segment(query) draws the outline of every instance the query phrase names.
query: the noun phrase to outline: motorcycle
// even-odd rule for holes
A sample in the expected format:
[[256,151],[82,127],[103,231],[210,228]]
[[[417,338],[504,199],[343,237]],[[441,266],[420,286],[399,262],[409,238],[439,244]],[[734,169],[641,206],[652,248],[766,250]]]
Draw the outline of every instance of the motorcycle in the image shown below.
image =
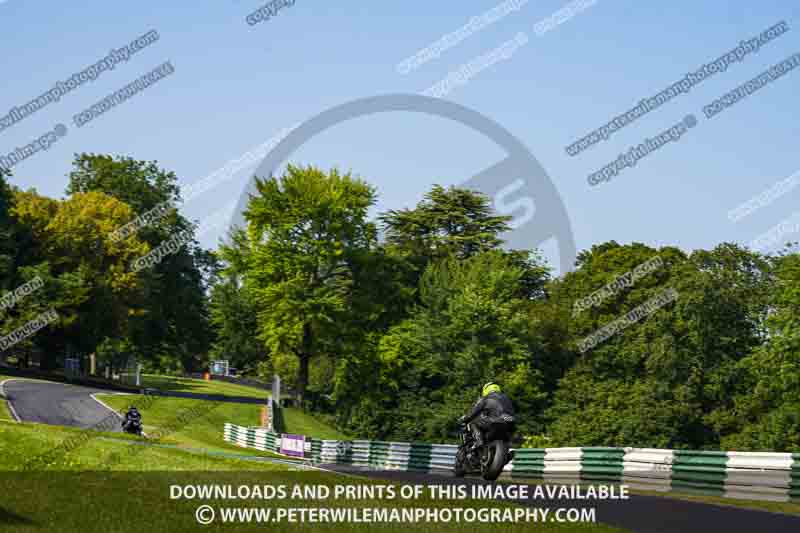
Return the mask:
[[494,433],[492,440],[488,440],[481,446],[476,449],[472,450],[475,439],[472,426],[469,424],[459,426],[461,443],[456,454],[454,469],[455,477],[463,477],[467,474],[480,474],[486,480],[493,481],[498,478],[506,464],[512,460],[513,454],[508,445],[507,435]]
[[125,433],[139,435],[137,436],[142,436],[142,427],[140,419],[133,418],[129,420],[122,422],[122,428]]

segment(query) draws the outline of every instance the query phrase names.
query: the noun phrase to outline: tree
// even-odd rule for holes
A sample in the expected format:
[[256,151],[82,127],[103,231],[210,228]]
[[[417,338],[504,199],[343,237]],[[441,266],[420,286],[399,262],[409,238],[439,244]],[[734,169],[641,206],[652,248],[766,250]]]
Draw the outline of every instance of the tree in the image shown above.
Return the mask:
[[429,264],[420,281],[420,302],[407,319],[394,327],[381,339],[379,349],[381,383],[368,403],[374,411],[373,429],[380,437],[391,435],[406,439],[426,440],[447,438],[453,431],[453,421],[473,402],[481,384],[489,380],[497,380],[513,398],[520,412],[523,429],[533,429],[535,416],[543,407],[542,377],[537,356],[540,347],[528,324],[528,299],[520,296],[523,272],[502,251],[494,250],[474,255],[464,261],[453,256]]
[[149,252],[148,245],[134,236],[117,241],[110,236],[113,230],[131,219],[132,211],[125,203],[100,192],[77,193],[62,201],[42,197],[34,191],[16,192],[13,213],[19,223],[27,228],[36,244],[37,264],[20,269],[21,277],[28,281],[36,276],[43,280],[44,287],[22,300],[9,313],[8,328],[19,327],[52,307],[59,315],[58,329],[50,328],[37,336],[40,347],[45,347],[42,366],[52,368],[58,355],[75,350],[91,353],[106,337],[125,337],[129,332],[130,318],[139,311],[136,306],[140,284],[138,276],[131,268],[131,262]]
[[499,235],[511,228],[508,224],[512,217],[494,215],[490,201],[485,195],[470,190],[452,187],[448,189],[436,184],[432,189],[414,209],[392,210],[379,216],[384,228],[387,245],[417,265],[421,272],[430,261],[450,256],[465,259],[486,250],[498,248],[502,242]]
[[[454,187],[446,188],[436,184],[413,209],[392,210],[379,216],[383,225],[386,252],[406,261],[405,281],[408,286],[416,287],[422,273],[428,265],[437,260],[452,256],[459,259],[465,259],[489,250],[499,250],[503,243],[502,234],[511,229],[508,223],[513,217],[496,215],[489,198],[480,192]],[[550,270],[545,267],[537,250],[512,250],[505,252],[513,263],[523,269],[523,281],[519,286],[520,291],[532,299],[544,297],[544,286]]]
[[722,445],[727,449],[748,449],[792,452],[800,449],[800,255],[792,253],[775,258],[773,262],[775,277],[774,289],[771,293],[769,312],[766,322],[768,332],[765,342],[740,362],[739,367],[741,378],[736,385],[734,406],[716,419],[729,434],[722,439]]
[[[527,251],[502,251],[500,233],[505,230],[507,217],[494,217],[489,199],[477,192],[436,187],[415,208],[381,215],[387,238],[383,245],[360,254],[351,262],[353,277],[351,296],[346,310],[339,315],[336,341],[325,346],[324,353],[336,353],[337,365],[331,385],[322,389],[332,403],[318,402],[335,415],[340,424],[351,428],[354,433],[381,438],[391,436],[408,439],[418,435],[411,428],[415,422],[401,413],[409,412],[409,400],[413,405],[431,401],[439,407],[428,429],[416,428],[429,438],[442,437],[451,429],[449,415],[453,409],[463,408],[458,391],[434,387],[430,389],[404,389],[398,385],[408,369],[408,377],[421,371],[419,365],[433,356],[418,356],[411,340],[399,347],[394,344],[405,338],[403,332],[415,324],[426,325],[418,316],[425,316],[420,283],[426,269],[445,260],[468,261],[490,252],[502,267],[519,273],[519,279],[509,285],[510,294],[502,293],[501,304],[507,304],[509,298],[518,305],[527,305],[544,296],[544,287],[550,272],[538,255]],[[402,351],[400,358],[409,364],[396,366],[386,364],[386,352]],[[523,404],[536,403],[535,394],[526,395],[516,388]],[[519,374],[529,376],[536,372],[521,364]],[[508,334],[509,338],[528,335],[528,330]],[[450,371],[449,361],[441,361],[443,373]],[[442,395],[453,395],[453,402],[442,402]],[[396,391],[387,396],[387,390]]]
[[375,244],[376,234],[375,226],[367,221],[367,212],[376,199],[373,188],[348,174],[341,174],[335,169],[327,173],[312,167],[289,166],[284,177],[257,180],[257,194],[252,197],[245,212],[250,250],[247,255],[248,269],[245,282],[257,300],[260,337],[272,354],[291,354],[298,358],[297,392],[300,403],[304,405],[310,362],[326,345],[330,345],[337,335],[337,318],[345,312],[352,294],[353,278],[353,264],[360,252],[370,249]]
[[[138,354],[148,358],[157,367],[173,367],[170,361],[178,364],[185,371],[196,370],[203,362],[212,340],[206,291],[206,270],[213,267],[213,258],[192,238],[176,252],[165,257],[154,267],[140,273],[143,286],[142,314],[134,319],[131,335]],[[148,224],[137,231],[137,236],[154,248],[176,234],[194,234],[195,226],[178,213],[177,203],[180,199],[180,190],[175,173],[163,169],[154,161],[138,161],[131,158],[85,153],[76,156],[67,189],[68,194],[98,191],[114,197],[131,206],[135,217],[155,210],[160,213]]]
[[258,307],[255,300],[243,283],[241,274],[229,271],[213,283],[210,296],[210,323],[215,333],[215,339],[211,349],[211,355],[216,359],[228,359],[232,366],[244,373],[255,369],[265,356],[264,345],[257,339],[258,325],[256,315]]
[[13,193],[10,186],[5,179],[6,173],[3,169],[0,169],[0,290],[11,288],[13,274],[15,270],[16,256],[16,224],[12,217],[11,212],[13,205]]
[[73,169],[69,175],[69,183],[66,190],[68,195],[93,191],[101,191],[115,197],[129,205],[138,216],[164,202],[173,207],[180,198],[180,191],[175,174],[161,169],[156,161],[138,161],[128,157],[115,157],[108,155],[84,153],[77,155],[73,163]]
[[[570,322],[574,363],[560,382],[552,407],[548,410],[549,431],[556,445],[639,446],[698,449],[719,447],[722,426],[713,424],[731,403],[731,393],[741,374],[736,364],[761,342],[765,297],[769,289],[768,266],[758,256],[734,245],[724,244],[711,251],[695,251],[690,257],[674,248],[653,249],[637,243],[626,246],[609,242],[579,256],[579,268],[551,287],[552,301],[560,306],[565,320]],[[577,350],[579,342],[587,336],[672,288],[678,293],[677,301],[662,305],[583,354]],[[657,255],[664,261],[660,268],[569,319],[574,303]]]
[[417,287],[407,285],[409,266],[405,260],[379,246],[371,251],[361,253],[352,263],[353,280],[352,291],[348,307],[337,323],[337,336],[334,343],[330,343],[325,350],[335,355],[336,366],[332,381],[318,383],[316,398],[318,403],[336,416],[341,425],[349,425],[359,419],[371,419],[373,415],[371,409],[362,417],[364,409],[359,400],[380,389],[381,377],[378,371],[379,363],[378,345],[382,337],[392,327],[408,316],[412,309]]
[[[7,291],[15,290],[19,277],[18,269],[21,265],[22,255],[21,249],[23,228],[18,223],[12,213],[14,202],[14,190],[6,180],[6,176],[11,174],[0,167],[0,297]],[[5,320],[5,311],[0,308],[0,316]],[[4,361],[4,356],[0,353],[0,361]]]

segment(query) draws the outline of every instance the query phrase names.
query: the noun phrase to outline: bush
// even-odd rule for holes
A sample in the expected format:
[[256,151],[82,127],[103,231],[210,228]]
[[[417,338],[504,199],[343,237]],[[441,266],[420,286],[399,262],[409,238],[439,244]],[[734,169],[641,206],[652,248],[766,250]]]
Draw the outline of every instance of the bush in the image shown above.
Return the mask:
[[522,448],[545,448],[552,447],[553,443],[551,438],[544,435],[524,435],[522,441]]

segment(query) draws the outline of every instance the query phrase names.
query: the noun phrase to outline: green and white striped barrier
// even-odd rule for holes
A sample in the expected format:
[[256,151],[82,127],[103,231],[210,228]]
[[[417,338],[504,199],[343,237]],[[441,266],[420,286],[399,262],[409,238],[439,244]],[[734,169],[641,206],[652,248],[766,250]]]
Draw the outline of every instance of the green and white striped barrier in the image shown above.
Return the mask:
[[361,467],[385,470],[396,470],[422,472],[452,471],[457,446],[451,445],[358,440],[352,441],[340,441],[326,440],[322,442],[321,459],[323,463],[334,464],[350,464]]
[[624,449],[597,447],[595,448],[574,448],[516,449],[514,459],[506,468],[506,474],[512,478],[528,478],[539,479],[556,483],[577,483],[587,481],[591,481],[621,483],[623,475],[623,461],[625,453]]
[[[640,448],[583,447],[579,448],[515,449],[513,461],[506,466],[501,477],[508,479],[534,479],[557,484],[591,483],[624,484],[633,489],[662,492],[675,492],[754,500],[791,501],[800,502],[800,453],[734,452],[699,451]],[[306,437],[305,458],[317,464],[346,464],[368,469],[442,473],[452,473],[457,449],[455,445],[362,440],[344,441],[314,439]],[[280,435],[260,428],[247,428],[225,424],[225,440],[239,446],[280,453]]]
[[547,449],[519,449],[515,451],[515,459],[506,467],[511,478],[531,478],[560,483],[575,482],[610,482],[623,483],[634,489],[663,492],[676,492],[717,496],[729,498],[783,501],[800,501],[800,454],[756,452],[728,452],[673,450],[642,448],[551,448]]
[[241,447],[276,453],[280,453],[280,436],[263,428],[246,428],[227,423],[226,422],[224,430],[224,440]]
[[[281,454],[281,435],[270,431],[264,428],[248,428],[226,423],[224,427],[224,440],[240,447],[265,451],[277,454]],[[305,437],[305,444],[304,459],[319,463],[321,460],[322,440]]]

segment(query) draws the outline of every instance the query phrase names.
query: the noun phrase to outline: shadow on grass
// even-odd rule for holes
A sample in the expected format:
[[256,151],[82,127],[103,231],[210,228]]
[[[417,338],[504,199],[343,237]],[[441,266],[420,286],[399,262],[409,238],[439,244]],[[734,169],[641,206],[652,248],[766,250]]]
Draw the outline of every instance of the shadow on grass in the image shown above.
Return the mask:
[[0,525],[29,525],[34,526],[37,524],[35,522],[29,519],[16,514],[1,507],[0,508]]
[[200,389],[202,384],[200,383],[196,383],[190,380],[180,380],[180,379],[168,376],[142,375],[142,387],[148,387],[157,388],[164,391],[175,391],[190,392],[194,389]]

